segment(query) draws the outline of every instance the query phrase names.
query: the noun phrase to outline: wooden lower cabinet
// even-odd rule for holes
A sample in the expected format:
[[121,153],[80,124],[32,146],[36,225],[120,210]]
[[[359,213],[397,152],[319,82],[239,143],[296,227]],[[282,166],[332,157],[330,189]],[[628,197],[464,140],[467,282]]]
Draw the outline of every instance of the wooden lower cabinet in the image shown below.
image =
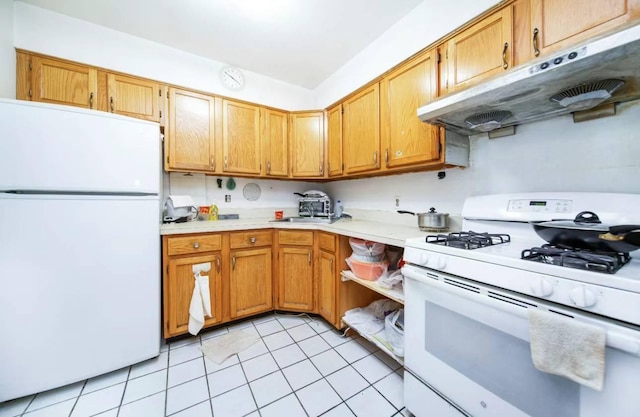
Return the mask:
[[329,322],[335,325],[336,319],[336,292],[337,282],[339,279],[338,272],[336,268],[336,257],[333,253],[321,250],[319,254],[318,279],[318,313]]
[[234,319],[267,311],[273,309],[272,288],[272,247],[231,251],[231,266],[229,278],[229,295],[230,317]]
[[313,246],[307,247],[282,247],[279,249],[278,260],[279,268],[278,297],[277,308],[285,310],[304,311],[310,312],[314,310],[314,275]]
[[164,332],[165,338],[187,333],[189,320],[189,308],[194,288],[194,275],[191,267],[196,264],[211,263],[211,269],[208,275],[212,317],[205,319],[204,327],[208,327],[218,323],[222,320],[222,291],[221,268],[221,254],[217,252],[203,255],[174,257],[168,260],[167,274],[165,278],[164,289]]

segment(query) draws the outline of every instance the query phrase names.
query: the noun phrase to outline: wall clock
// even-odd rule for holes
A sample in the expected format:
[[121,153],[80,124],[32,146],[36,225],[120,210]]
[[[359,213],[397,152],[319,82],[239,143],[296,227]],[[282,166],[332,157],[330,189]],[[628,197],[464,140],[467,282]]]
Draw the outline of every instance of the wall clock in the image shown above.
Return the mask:
[[221,70],[220,74],[223,85],[228,88],[234,90],[241,90],[244,86],[244,75],[239,69],[231,67],[225,67]]

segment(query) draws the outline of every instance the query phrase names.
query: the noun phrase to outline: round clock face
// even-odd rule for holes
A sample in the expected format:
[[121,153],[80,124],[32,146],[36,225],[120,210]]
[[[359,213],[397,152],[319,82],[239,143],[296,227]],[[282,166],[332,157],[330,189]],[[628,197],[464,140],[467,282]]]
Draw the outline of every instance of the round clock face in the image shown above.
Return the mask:
[[237,90],[244,88],[244,77],[241,71],[235,68],[230,67],[222,68],[221,75],[222,81],[225,86],[230,89]]

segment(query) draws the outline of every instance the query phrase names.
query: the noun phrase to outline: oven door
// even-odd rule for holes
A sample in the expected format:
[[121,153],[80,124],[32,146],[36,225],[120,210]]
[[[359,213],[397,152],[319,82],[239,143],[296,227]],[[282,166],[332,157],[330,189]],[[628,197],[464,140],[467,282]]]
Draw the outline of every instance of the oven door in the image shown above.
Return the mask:
[[[599,320],[576,311],[446,274],[408,265],[403,268],[405,279],[405,367],[438,393],[472,416],[530,416],[539,417],[558,416],[567,417],[640,416],[640,403],[637,392],[640,380],[640,332],[621,326],[610,320]],[[620,348],[606,348],[606,373],[603,391],[599,392],[583,386],[563,377],[538,371],[532,364],[529,342],[529,327],[526,310],[532,307],[550,309],[586,322],[601,325],[607,330],[607,342]],[[407,403],[407,408],[412,411],[411,403]]]

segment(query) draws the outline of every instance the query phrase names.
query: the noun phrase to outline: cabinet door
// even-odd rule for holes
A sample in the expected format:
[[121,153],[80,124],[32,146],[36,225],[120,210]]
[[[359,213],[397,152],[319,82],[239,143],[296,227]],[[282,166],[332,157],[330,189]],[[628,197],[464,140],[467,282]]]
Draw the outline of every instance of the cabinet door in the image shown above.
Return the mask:
[[151,121],[158,122],[160,118],[160,114],[159,101],[161,92],[159,84],[155,82],[121,75],[111,74],[107,74],[108,104],[108,108],[110,112]]
[[335,255],[329,252],[320,251],[319,262],[318,293],[318,313],[330,323],[334,324],[336,316],[336,268]]
[[477,83],[493,75],[512,67],[513,61],[512,8],[505,7],[452,38],[448,41],[445,56],[447,63],[447,78],[445,85],[449,92],[458,90]]
[[265,109],[263,109],[263,147],[265,154],[266,175],[270,177],[287,177],[289,173],[288,132],[288,117],[286,113]]
[[291,139],[292,177],[324,177],[324,114],[321,112],[311,112],[309,113],[296,113],[290,115]]
[[33,101],[67,105],[91,109],[97,107],[97,70],[91,67],[59,61],[42,57],[32,56],[32,77]]
[[385,167],[390,168],[436,161],[440,159],[438,129],[431,125],[421,122],[417,116],[417,109],[437,97],[437,65],[436,50],[431,50],[410,61],[390,74],[381,81],[381,126],[384,155]]
[[360,92],[343,103],[343,146],[344,170],[346,174],[356,173],[376,170],[380,168],[380,137],[379,114],[379,85],[377,83]]
[[273,304],[272,295],[272,255],[271,248],[259,248],[261,249],[239,250],[231,252],[230,291],[230,312],[231,318],[237,318],[258,313],[272,309]]
[[278,308],[287,309],[298,311],[313,311],[314,307],[314,290],[313,267],[313,251],[312,247],[280,247],[278,256],[279,268]]
[[342,148],[342,105],[340,104],[327,111],[327,139],[328,161],[328,176],[331,177],[339,176],[343,174]]
[[534,42],[540,54],[544,55],[550,52],[570,45],[621,25],[632,19],[637,18],[640,12],[640,1],[636,0],[531,0],[531,9],[532,15],[531,24],[532,30],[531,39],[533,39],[533,33],[538,30],[537,38]]
[[194,288],[194,275],[192,269],[193,264],[210,263],[211,269],[209,273],[209,289],[212,317],[205,317],[205,328],[221,321],[222,313],[221,257],[219,253],[209,255],[175,258],[169,260],[168,276],[165,278],[167,282],[164,295],[165,337],[170,337],[188,332],[189,308]]
[[226,173],[261,174],[260,149],[260,107],[228,100],[223,100],[223,130],[222,137],[224,162],[223,171]]
[[167,170],[172,169],[202,171],[215,171],[214,144],[214,101],[213,97],[174,88],[169,88],[169,135],[165,140],[168,145]]

